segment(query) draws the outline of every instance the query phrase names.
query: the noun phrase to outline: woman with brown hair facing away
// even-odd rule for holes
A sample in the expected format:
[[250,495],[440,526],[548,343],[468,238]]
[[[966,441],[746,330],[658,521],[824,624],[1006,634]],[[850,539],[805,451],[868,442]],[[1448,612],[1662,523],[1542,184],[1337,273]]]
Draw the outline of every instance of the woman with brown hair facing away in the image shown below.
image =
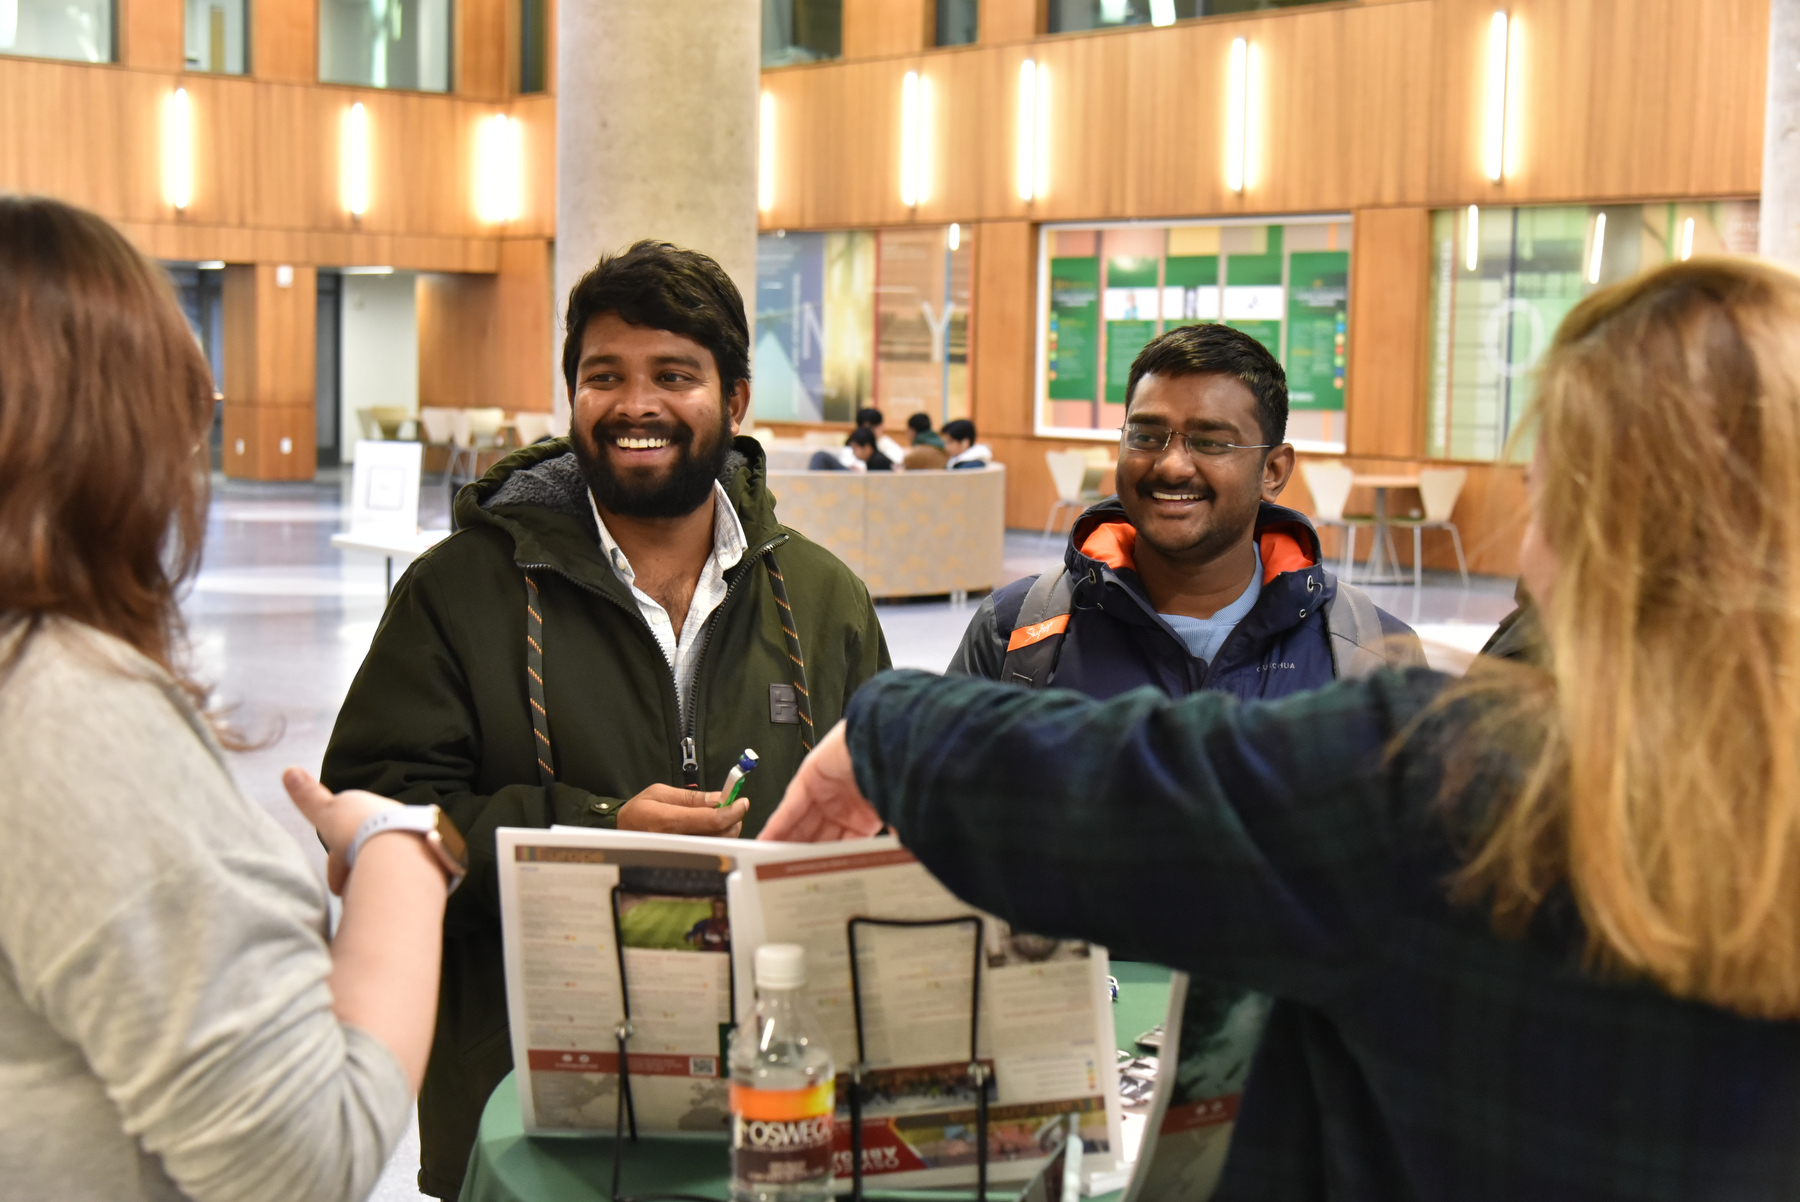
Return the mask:
[[1270,704],[1132,694],[1105,703],[971,680],[896,673],[871,682],[803,768],[761,837],[822,839],[870,833],[884,820],[951,890],[1019,927],[1104,943],[1118,957],[1157,961],[1277,998],[1245,1092],[1217,1199],[1800,1199],[1800,346],[1800,278],[1755,261],[1692,260],[1588,296],[1565,319],[1540,373],[1523,575],[1544,616],[1544,667],[1483,660],[1460,682],[1423,670],[1381,675]]
[[287,786],[329,849],[331,883],[345,898],[337,941],[327,944],[325,891],[290,836],[234,786],[185,658],[176,587],[197,568],[207,504],[204,447],[213,407],[210,375],[163,274],[100,218],[51,200],[0,196],[0,764],[0,825],[5,829],[0,911],[0,1194],[61,1202],[151,1199],[351,1199],[366,1196],[406,1124],[431,1037],[447,870],[424,837],[370,837],[400,806],[368,794],[331,794],[293,768]]

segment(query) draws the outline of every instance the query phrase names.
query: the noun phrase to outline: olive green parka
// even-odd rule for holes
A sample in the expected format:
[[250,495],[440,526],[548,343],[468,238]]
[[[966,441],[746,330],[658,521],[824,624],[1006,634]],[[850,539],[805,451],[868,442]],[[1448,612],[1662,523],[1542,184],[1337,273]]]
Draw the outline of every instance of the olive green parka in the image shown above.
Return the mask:
[[[613,825],[618,807],[651,784],[684,785],[684,740],[691,738],[701,788],[716,789],[745,747],[759,753],[759,768],[747,778],[746,838],[761,829],[814,738],[838,721],[856,687],[891,663],[865,584],[831,553],[778,522],[759,443],[738,437],[721,478],[742,522],[749,550],[726,574],[729,593],[708,620],[688,714],[680,711],[671,668],[635,601],[604,558],[586,487],[566,438],[520,449],[456,496],[457,532],[418,559],[400,580],[335,724],[322,775],[334,791],[358,787],[411,804],[440,804],[468,840],[471,873],[448,905],[437,1029],[420,1100],[424,1191],[455,1198],[487,1095],[511,1068],[493,834],[501,826]],[[536,584],[543,701],[553,782],[540,769],[528,670],[528,573]],[[791,658],[769,569],[770,556],[779,564],[801,649],[813,727],[803,725],[795,703],[801,676]]]

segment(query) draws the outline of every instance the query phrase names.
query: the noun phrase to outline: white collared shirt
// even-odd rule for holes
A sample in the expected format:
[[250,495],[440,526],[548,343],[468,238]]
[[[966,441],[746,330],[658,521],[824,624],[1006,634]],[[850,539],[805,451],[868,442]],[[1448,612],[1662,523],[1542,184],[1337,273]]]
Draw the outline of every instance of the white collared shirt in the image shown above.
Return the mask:
[[669,614],[659,603],[635,585],[635,571],[609,531],[590,492],[590,502],[598,528],[601,547],[615,574],[629,589],[671,667],[680,708],[685,715],[688,697],[697,672],[701,637],[706,621],[724,600],[728,588],[723,574],[741,560],[747,549],[747,538],[734,506],[721,484],[715,482],[715,510],[712,552],[703,565],[680,633],[675,632]]

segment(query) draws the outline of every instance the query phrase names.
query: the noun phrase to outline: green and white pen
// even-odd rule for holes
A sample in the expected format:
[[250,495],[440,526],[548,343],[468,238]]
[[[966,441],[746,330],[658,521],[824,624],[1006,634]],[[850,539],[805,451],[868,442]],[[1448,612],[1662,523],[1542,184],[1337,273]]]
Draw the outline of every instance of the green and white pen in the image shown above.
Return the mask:
[[758,757],[756,751],[746,748],[725,779],[722,789],[723,798],[714,808],[725,808],[736,802],[746,776],[757,767]]

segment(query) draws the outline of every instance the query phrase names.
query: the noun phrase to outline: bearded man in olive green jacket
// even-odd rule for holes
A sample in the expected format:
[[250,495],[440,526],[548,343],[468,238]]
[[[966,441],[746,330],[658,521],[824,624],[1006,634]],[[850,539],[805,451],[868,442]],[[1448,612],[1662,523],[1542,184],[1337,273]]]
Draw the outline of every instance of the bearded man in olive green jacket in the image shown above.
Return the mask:
[[[494,850],[496,827],[565,824],[724,835],[759,831],[818,732],[836,723],[858,685],[890,664],[867,587],[833,554],[778,522],[759,444],[733,435],[748,406],[748,331],[739,292],[709,257],[658,243],[642,243],[603,261],[571,291],[563,363],[572,406],[571,436],[518,450],[456,497],[457,533],[420,558],[401,580],[338,719],[321,774],[332,789],[363,788],[410,803],[440,805],[468,840],[470,875],[448,904],[437,1031],[420,1098],[423,1192],[456,1198],[486,1098],[511,1067]],[[746,747],[760,756],[739,803],[715,811],[720,782]]]

